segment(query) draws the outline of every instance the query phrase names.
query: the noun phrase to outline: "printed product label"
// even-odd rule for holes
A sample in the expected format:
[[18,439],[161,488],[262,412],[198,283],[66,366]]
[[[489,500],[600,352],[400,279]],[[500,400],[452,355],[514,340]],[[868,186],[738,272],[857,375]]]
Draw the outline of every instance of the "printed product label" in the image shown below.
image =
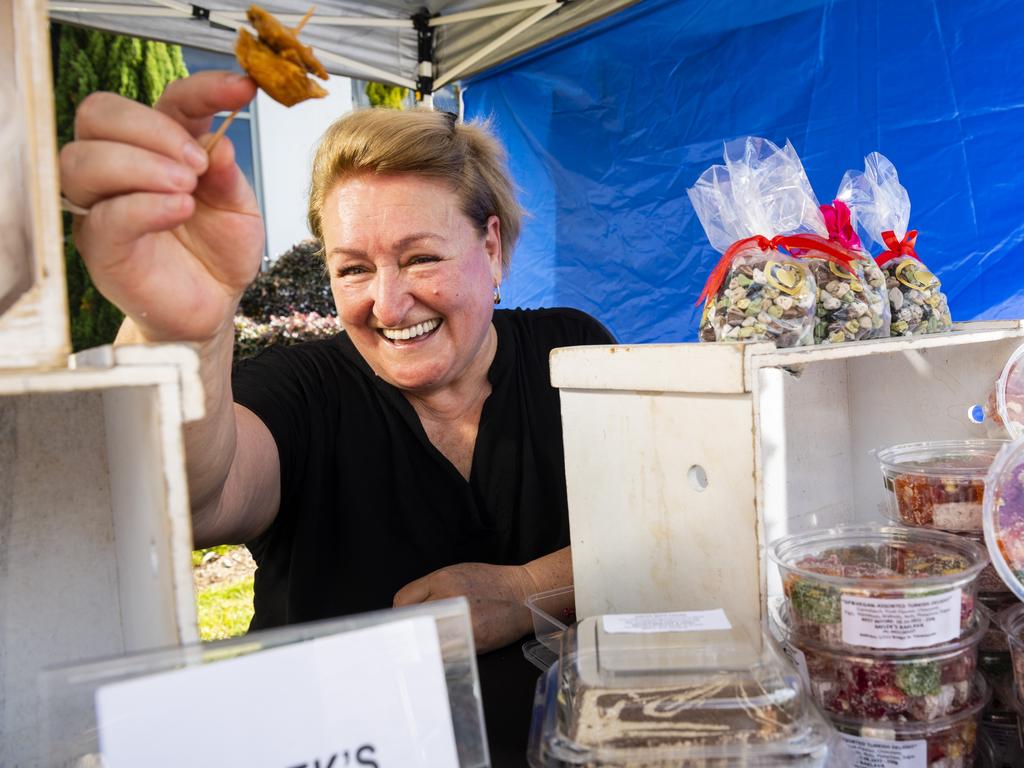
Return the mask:
[[958,638],[960,632],[961,590],[955,589],[941,594],[918,598],[887,599],[858,597],[849,595],[842,595],[842,638],[844,643],[880,649],[904,649],[929,646]]
[[612,614],[603,616],[603,628],[606,633],[651,633],[725,630],[731,629],[731,625],[723,609],[713,610],[638,614]]
[[843,764],[850,768],[927,768],[927,744],[925,740],[903,741],[899,742],[873,739],[842,734],[842,739],[847,751],[846,757],[849,762]]

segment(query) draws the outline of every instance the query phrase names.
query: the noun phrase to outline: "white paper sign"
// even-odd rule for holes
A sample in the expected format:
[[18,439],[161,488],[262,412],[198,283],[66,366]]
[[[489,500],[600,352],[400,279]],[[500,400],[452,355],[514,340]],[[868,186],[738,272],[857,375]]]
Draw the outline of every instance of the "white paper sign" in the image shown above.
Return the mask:
[[842,595],[842,638],[845,643],[879,649],[904,649],[928,646],[956,639],[960,635],[961,589],[956,589],[936,595],[918,598],[887,599],[858,597],[849,595]]
[[732,628],[725,613],[721,608],[712,610],[637,614],[611,614],[603,616],[603,628],[606,633],[652,633],[727,630]]
[[847,768],[927,768],[927,742],[923,740],[905,741],[890,741],[851,736],[843,734],[842,739],[848,751],[848,758],[852,760]]
[[265,768],[457,768],[458,761],[435,619],[417,617],[199,666],[108,685],[97,690],[96,703],[101,753],[107,768],[179,768],[185,766],[247,766]]

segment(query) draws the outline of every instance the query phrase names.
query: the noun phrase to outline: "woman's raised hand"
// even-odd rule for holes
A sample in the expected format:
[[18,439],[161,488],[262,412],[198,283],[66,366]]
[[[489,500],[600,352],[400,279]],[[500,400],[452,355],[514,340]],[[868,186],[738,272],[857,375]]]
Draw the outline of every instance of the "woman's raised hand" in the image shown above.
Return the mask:
[[81,103],[75,118],[76,139],[61,150],[60,165],[63,195],[89,212],[75,217],[73,228],[75,241],[97,288],[124,312],[148,341],[209,341],[231,328],[238,299],[257,273],[263,250],[264,230],[254,194],[236,163],[230,142],[220,141],[209,158],[198,139],[208,133],[214,114],[243,106],[254,97],[256,86],[247,77],[221,72],[205,72],[170,84],[154,109],[110,93],[94,93]]

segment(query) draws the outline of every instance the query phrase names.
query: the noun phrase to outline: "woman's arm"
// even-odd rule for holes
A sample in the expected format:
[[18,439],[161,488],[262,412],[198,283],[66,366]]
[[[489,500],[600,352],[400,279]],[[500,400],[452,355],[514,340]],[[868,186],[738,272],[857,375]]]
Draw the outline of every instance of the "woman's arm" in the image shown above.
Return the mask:
[[538,592],[572,584],[571,548],[565,548],[520,566],[506,566],[477,563],[462,563],[440,569],[407,585],[394,596],[394,607],[464,595],[469,601],[477,653],[481,653],[502,647],[521,638],[533,630],[532,616],[525,603],[527,597]]
[[230,141],[221,141],[209,156],[198,140],[208,132],[214,114],[243,106],[255,95],[255,85],[247,78],[227,73],[206,72],[170,84],[154,109],[110,93],[90,94],[76,112],[76,139],[62,149],[60,159],[62,189],[67,198],[89,212],[74,217],[74,239],[97,288],[127,315],[117,343],[191,342],[198,345],[207,400],[207,417],[186,429],[187,463],[197,545],[242,539],[265,528],[277,512],[278,472],[276,446],[259,419],[231,403],[230,373],[234,314],[243,291],[257,273],[263,249],[263,223],[252,191],[236,163]]

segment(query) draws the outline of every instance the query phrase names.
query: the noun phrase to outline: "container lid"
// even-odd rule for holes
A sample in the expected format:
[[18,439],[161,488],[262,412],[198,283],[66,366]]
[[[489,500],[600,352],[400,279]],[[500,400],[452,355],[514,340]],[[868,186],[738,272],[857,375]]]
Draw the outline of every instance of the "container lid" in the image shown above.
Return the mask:
[[996,384],[996,402],[998,414],[1005,428],[1010,436],[1015,439],[1024,434],[1024,363],[1024,344],[1016,349],[1006,363]]
[[1018,440],[1006,445],[996,457],[986,478],[986,490],[983,503],[983,527],[987,548],[996,571],[1005,583],[1020,599],[1024,600],[1024,440]]
[[739,629],[643,632],[624,631],[608,617],[588,617],[565,632],[559,665],[553,668],[542,717],[542,734],[536,743],[546,760],[531,760],[531,765],[677,765],[692,760],[714,759],[722,766],[775,766],[817,764],[827,753],[831,729],[807,699],[800,678],[770,640],[759,631],[753,637]]
[[905,587],[910,583],[917,589],[974,579],[988,563],[985,549],[969,539],[946,532],[899,526],[861,525],[842,525],[834,528],[813,530],[780,538],[772,543],[768,550],[769,558],[786,571],[807,576],[838,587],[861,588],[867,580],[874,587]]
[[983,478],[999,450],[1006,444],[1006,440],[990,439],[926,441],[900,444],[880,449],[876,455],[883,468],[889,472],[947,478],[974,477]]

